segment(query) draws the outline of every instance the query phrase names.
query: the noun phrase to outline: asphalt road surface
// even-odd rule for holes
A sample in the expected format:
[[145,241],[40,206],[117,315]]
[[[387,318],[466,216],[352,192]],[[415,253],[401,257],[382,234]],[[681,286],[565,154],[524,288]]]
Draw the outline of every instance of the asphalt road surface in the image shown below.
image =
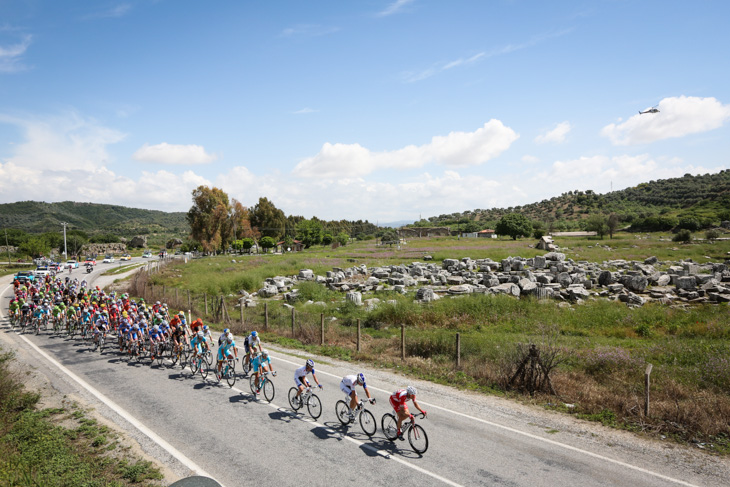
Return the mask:
[[[679,446],[636,438],[628,433],[612,431],[596,425],[502,400],[418,381],[411,381],[391,372],[315,357],[316,372],[325,389],[317,392],[323,404],[323,414],[316,422],[305,412],[293,413],[286,398],[296,368],[304,364],[305,355],[269,346],[275,371],[276,396],[270,404],[250,392],[248,380],[240,378],[233,388],[217,383],[212,372],[205,381],[188,369],[128,362],[111,348],[102,354],[91,352],[87,342],[43,334],[36,336],[11,330],[5,318],[12,288],[9,276],[2,281],[0,340],[4,347],[18,349],[20,357],[51,377],[55,388],[65,393],[78,395],[136,438],[145,450],[181,476],[197,473],[211,476],[227,487],[252,484],[265,485],[395,485],[404,482],[414,485],[579,486],[583,487],[692,485],[727,486],[730,472],[727,461]],[[414,453],[407,441],[386,441],[379,424],[383,414],[390,411],[388,395],[412,382],[419,388],[418,401],[428,412],[428,418],[417,421],[425,428],[431,444],[423,456]],[[338,386],[343,375],[363,371],[377,404],[367,406],[375,416],[379,427],[372,439],[365,435],[358,424],[342,426],[335,415],[334,404],[344,396]],[[106,284],[119,276],[100,277],[101,271],[115,265],[100,265],[88,276],[83,268],[74,270],[71,276],[89,280],[92,285]]]

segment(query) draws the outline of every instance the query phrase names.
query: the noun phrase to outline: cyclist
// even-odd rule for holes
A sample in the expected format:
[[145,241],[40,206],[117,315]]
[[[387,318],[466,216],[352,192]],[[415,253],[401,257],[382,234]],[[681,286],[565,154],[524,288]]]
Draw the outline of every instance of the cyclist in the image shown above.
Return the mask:
[[195,360],[200,352],[202,355],[204,348],[206,352],[209,348],[207,343],[205,340],[203,332],[200,331],[196,334],[195,334],[191,340],[190,344],[193,351],[193,360]]
[[400,389],[394,392],[390,397],[390,403],[397,415],[397,435],[400,440],[404,440],[401,429],[403,421],[409,418],[414,422],[414,417],[409,411],[406,401],[410,399],[413,401],[413,405],[425,416],[427,412],[421,408],[416,400],[417,389],[413,386],[409,386],[405,389]]
[[106,338],[106,333],[108,329],[108,324],[106,319],[104,315],[99,315],[95,322],[93,334],[94,332],[93,342],[96,348],[99,344],[99,334]]
[[306,388],[310,387],[310,384],[306,377],[307,375],[311,373],[314,380],[317,384],[320,389],[324,388],[319,382],[316,376],[314,365],[314,360],[308,359],[305,364],[306,365],[295,370],[294,377],[295,384],[298,390],[296,397],[299,401],[301,394]]
[[[217,357],[217,367],[216,376],[219,381],[221,377],[221,372],[223,361],[235,357],[235,359],[238,360],[237,351],[233,337],[229,332],[223,342],[219,347]],[[231,351],[233,349],[234,357],[231,357]],[[198,335],[203,336],[202,330]]]
[[172,336],[174,347],[174,352],[177,353],[180,349],[187,341],[186,335],[186,331],[185,327],[183,323],[178,321],[172,332]]
[[357,395],[357,393],[355,389],[356,385],[361,385],[365,392],[370,403],[374,404],[376,401],[371,395],[365,381],[364,373],[360,373],[356,375],[347,375],[341,380],[340,387],[341,391],[349,398],[349,410],[348,412],[351,419],[354,419],[354,412],[356,408],[359,409],[362,407]]
[[227,328],[225,329],[224,329],[222,333],[219,337],[218,344],[219,347],[223,344],[227,337],[227,336],[231,334],[230,331],[231,330]]
[[208,325],[204,325],[202,330],[204,334],[204,337],[206,341],[209,345],[212,343],[213,339],[210,328],[209,329]]
[[[159,344],[161,344],[164,340],[162,332],[159,325],[154,325],[150,328],[149,333],[151,356],[152,363],[150,364],[151,366],[155,359],[155,352],[158,351]],[[162,353],[161,349],[159,353]]]
[[256,386],[256,394],[260,394],[260,386],[259,381],[261,372],[269,371],[270,371],[274,377],[276,374],[271,364],[271,360],[269,356],[268,351],[264,349],[261,353],[256,355],[252,361],[252,366],[254,373],[254,383]]
[[261,351],[261,343],[257,331],[252,331],[250,335],[244,339],[244,348],[246,355],[244,359],[245,363],[249,363],[256,354]]

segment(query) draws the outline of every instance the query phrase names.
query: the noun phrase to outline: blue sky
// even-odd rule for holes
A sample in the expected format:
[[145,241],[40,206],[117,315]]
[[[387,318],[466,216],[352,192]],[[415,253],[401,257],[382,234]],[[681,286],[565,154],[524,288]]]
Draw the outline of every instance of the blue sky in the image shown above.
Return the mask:
[[[410,220],[458,211],[527,204],[577,189],[604,193],[651,180],[718,171],[729,167],[730,131],[730,1],[488,1],[382,0],[301,2],[131,0],[127,2],[30,0],[0,3],[0,200],[85,201],[182,212],[191,206],[191,190],[201,184],[218,186],[248,207],[265,195],[286,213],[328,219]],[[639,115],[638,111],[657,105],[660,113]]]

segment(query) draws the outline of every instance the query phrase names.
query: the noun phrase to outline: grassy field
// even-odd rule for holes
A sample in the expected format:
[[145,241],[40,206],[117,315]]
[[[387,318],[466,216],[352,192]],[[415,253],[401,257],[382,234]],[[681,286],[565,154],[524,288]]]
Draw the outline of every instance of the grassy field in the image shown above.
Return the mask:
[[57,486],[111,486],[116,487],[161,485],[159,481],[163,478],[158,469],[148,462],[133,459],[121,446],[114,432],[85,415],[83,411],[74,406],[50,409],[40,409],[36,407],[40,397],[37,393],[25,390],[20,376],[11,370],[12,355],[0,351],[0,485],[22,487]]
[[[369,267],[420,261],[428,254],[437,262],[446,258],[490,258],[497,261],[508,256],[529,257],[545,253],[531,247],[532,241],[440,238],[410,241],[399,248],[378,248],[372,241],[336,249],[317,249],[289,255],[221,256],[171,264],[161,271],[134,281],[137,293],[156,291],[146,298],[167,300],[173,308],[188,309],[186,291],[191,290],[193,315],[204,315],[201,293],[207,293],[211,305],[206,320],[216,321],[212,296],[233,294],[226,300],[234,332],[257,329],[270,341],[348,360],[363,361],[454,386],[511,396],[617,427],[699,443],[707,449],[724,454],[730,453],[730,309],[726,304],[690,307],[649,304],[635,310],[613,301],[591,300],[581,305],[498,296],[478,295],[439,300],[427,305],[414,303],[413,291],[406,295],[387,292],[374,295],[382,301],[373,311],[344,303],[343,295],[311,282],[299,284],[301,299],[296,305],[295,327],[292,333],[291,312],[276,301],[268,302],[268,329],[264,329],[264,306],[244,310],[244,325],[234,307],[237,290],[256,291],[267,277],[296,275],[300,269],[309,268],[319,275],[333,268],[365,264]],[[623,236],[612,239],[557,239],[568,258],[601,262],[618,259],[641,260],[653,255],[662,260],[725,261],[730,250],[730,241],[678,245],[667,236]],[[529,395],[519,383],[510,383],[529,343],[535,344],[552,367],[550,377],[557,398],[543,390]],[[644,374],[647,364],[653,364],[650,415],[644,414]],[[401,360],[400,337],[402,325],[406,330],[406,360]],[[461,340],[460,367],[456,368],[456,332]],[[362,325],[361,351],[356,351],[357,321]],[[325,346],[320,345],[320,322],[325,317]],[[173,299],[172,288],[178,288],[178,301]],[[309,300],[325,303],[321,305],[305,304]],[[167,294],[159,295],[164,285]]]

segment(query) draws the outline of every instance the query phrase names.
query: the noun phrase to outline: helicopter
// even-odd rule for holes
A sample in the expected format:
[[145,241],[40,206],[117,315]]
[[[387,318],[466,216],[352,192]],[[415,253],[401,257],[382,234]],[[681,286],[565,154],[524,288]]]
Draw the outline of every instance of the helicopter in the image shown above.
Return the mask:
[[656,113],[660,112],[659,111],[656,105],[655,106],[648,109],[644,111],[639,111],[639,114]]

